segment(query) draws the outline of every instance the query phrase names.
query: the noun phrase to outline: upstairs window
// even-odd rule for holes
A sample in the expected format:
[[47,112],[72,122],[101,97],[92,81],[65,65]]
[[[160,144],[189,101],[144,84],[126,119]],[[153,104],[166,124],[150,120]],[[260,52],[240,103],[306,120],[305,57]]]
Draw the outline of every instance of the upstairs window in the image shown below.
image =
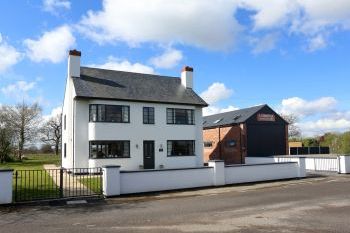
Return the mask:
[[193,125],[194,123],[194,110],[190,109],[183,109],[171,108],[167,108],[167,124],[176,124],[189,125]]
[[92,104],[90,105],[89,118],[90,122],[104,122],[125,123],[129,123],[130,121],[129,114],[130,116],[130,111],[129,106],[117,105],[108,105],[96,104]]
[[143,123],[146,124],[154,124],[155,122],[155,120],[154,107],[143,107]]

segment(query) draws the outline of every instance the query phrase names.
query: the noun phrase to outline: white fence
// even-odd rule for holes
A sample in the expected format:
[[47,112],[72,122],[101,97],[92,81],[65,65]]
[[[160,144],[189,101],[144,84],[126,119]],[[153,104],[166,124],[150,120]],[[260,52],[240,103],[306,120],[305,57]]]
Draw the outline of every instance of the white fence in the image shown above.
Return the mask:
[[[306,170],[321,171],[326,171],[337,172],[341,173],[340,168],[340,158],[345,156],[329,157],[324,156],[324,157],[311,156],[309,157],[305,157],[306,169]],[[301,158],[301,156],[276,156],[272,157],[246,157],[246,163],[250,164],[254,163],[263,162],[278,162],[276,163],[295,161],[296,158]]]
[[244,165],[224,166],[224,161],[210,161],[208,167],[195,168],[177,169],[146,170],[128,171],[120,171],[120,166],[109,166],[103,167],[103,190],[105,196],[116,196],[122,194],[129,194],[180,189],[215,186],[229,184],[275,180],[305,177],[305,158],[299,158],[300,162],[273,163],[250,165]]

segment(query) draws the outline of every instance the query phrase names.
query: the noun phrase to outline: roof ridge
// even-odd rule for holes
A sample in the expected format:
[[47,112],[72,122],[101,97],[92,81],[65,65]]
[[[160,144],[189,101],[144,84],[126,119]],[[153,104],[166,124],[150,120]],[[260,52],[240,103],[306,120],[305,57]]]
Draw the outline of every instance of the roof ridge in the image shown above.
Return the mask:
[[259,105],[243,108],[239,109],[226,112],[223,112],[210,115],[206,116],[204,116],[204,118],[207,117],[221,116],[222,115],[234,113],[234,112],[238,112],[251,109],[256,108],[257,108],[257,111],[266,106],[269,106],[266,104],[261,104],[263,105]]
[[161,75],[155,74],[143,73],[137,72],[125,71],[119,70],[107,69],[95,67],[82,66],[79,68],[88,69],[94,69],[106,71],[116,72],[132,74],[137,74],[142,75],[153,76],[154,78],[158,77],[167,78],[180,79],[180,77],[172,76]]

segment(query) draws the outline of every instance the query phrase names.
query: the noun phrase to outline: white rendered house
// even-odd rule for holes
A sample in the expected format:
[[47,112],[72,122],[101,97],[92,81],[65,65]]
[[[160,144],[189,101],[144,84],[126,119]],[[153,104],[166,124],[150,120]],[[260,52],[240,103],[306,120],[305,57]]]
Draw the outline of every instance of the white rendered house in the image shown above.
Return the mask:
[[68,71],[62,117],[62,167],[69,168],[87,168],[100,167],[104,165],[120,165],[122,170],[176,168],[198,167],[203,165],[202,114],[202,108],[207,106],[206,102],[201,99],[192,89],[193,85],[193,70],[190,66],[182,69],[181,78],[90,68],[80,66],[81,52],[72,49],[69,53],[68,64]]

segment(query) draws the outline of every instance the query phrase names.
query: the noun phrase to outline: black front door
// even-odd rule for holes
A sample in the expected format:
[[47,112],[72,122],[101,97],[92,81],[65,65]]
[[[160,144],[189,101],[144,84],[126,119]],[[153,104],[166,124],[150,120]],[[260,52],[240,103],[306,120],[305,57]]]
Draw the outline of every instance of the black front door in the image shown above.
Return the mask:
[[143,142],[144,160],[144,169],[154,169],[155,167],[155,158],[154,160],[155,154],[154,145],[154,141],[145,141]]

